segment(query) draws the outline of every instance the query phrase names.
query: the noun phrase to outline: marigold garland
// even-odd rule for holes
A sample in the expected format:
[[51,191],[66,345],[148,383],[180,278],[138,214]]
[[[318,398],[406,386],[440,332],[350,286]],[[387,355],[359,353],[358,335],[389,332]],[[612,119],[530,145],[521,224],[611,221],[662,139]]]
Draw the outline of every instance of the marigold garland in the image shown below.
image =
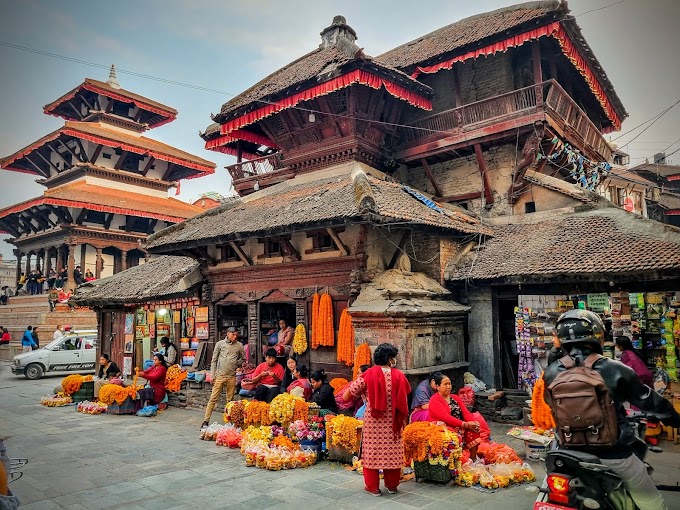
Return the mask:
[[166,389],[171,392],[175,392],[179,391],[181,386],[181,382],[186,379],[187,375],[187,371],[182,369],[180,365],[176,364],[169,367],[166,373],[165,386]]
[[531,405],[532,417],[532,421],[534,425],[543,429],[554,429],[556,426],[551,409],[546,403],[544,399],[545,382],[542,376],[536,382],[533,391]]
[[286,448],[290,450],[295,450],[295,446],[291,440],[287,437],[283,435],[275,437],[271,444],[271,446]]
[[143,388],[140,386],[133,385],[132,386],[124,387],[114,384],[104,384],[99,391],[99,402],[110,406],[115,401],[121,406],[127,398],[135,399],[137,395],[138,390]]
[[88,381],[93,381],[92,375],[84,376],[77,374],[73,374],[68,376],[63,379],[61,385],[64,391],[64,394],[68,396],[72,395],[80,390],[82,383]]
[[270,405],[265,402],[255,401],[248,402],[245,407],[245,417],[244,421],[245,425],[259,424],[262,425],[267,426],[271,424],[270,413]]
[[362,343],[357,347],[355,356],[354,361],[353,380],[357,378],[358,372],[359,367],[363,365],[371,365],[371,352],[368,343]]
[[363,421],[348,416],[338,415],[326,422],[326,438],[327,446],[338,446],[343,447],[352,453],[356,453],[358,438],[358,428],[362,427]]
[[305,400],[287,393],[283,393],[276,396],[269,405],[269,419],[273,422],[282,423],[280,424],[293,422],[294,415],[295,403],[300,400]]
[[307,336],[305,326],[302,324],[298,324],[295,329],[294,340],[293,338],[292,346],[293,352],[299,355],[304,353],[308,347]]
[[334,392],[334,395],[337,395],[340,390],[350,382],[347,379],[343,378],[335,378],[330,381],[329,385],[333,388]]
[[427,460],[430,464],[437,464],[447,466],[451,470],[459,468],[462,451],[461,440],[458,434],[449,430],[444,426],[435,424],[431,422],[415,422],[406,426],[403,432],[404,456],[407,463],[414,461],[423,462]]
[[239,428],[243,428],[244,424],[245,416],[245,401],[234,401],[228,402],[225,408],[224,419],[225,423],[229,422],[233,424]]
[[303,420],[307,420],[309,416],[309,404],[303,399],[297,399],[294,404],[293,417],[292,421]]
[[355,343],[355,335],[351,317],[346,308],[341,313],[338,336],[337,357],[338,362],[342,362],[351,367],[354,363]]
[[312,306],[312,349],[317,349],[321,344],[320,342],[321,334],[319,330],[319,324],[318,317],[320,301],[320,296],[317,292],[313,295]]

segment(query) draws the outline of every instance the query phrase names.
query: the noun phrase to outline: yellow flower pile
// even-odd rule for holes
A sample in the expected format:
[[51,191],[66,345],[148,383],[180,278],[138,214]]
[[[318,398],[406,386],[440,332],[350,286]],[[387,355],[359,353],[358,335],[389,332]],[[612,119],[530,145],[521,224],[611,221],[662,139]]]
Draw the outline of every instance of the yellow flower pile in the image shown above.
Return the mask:
[[137,386],[133,384],[132,386],[124,387],[114,384],[104,384],[99,391],[99,402],[110,406],[115,401],[121,406],[127,398],[136,399],[137,393],[143,386]]
[[288,393],[283,393],[276,396],[269,405],[269,418],[271,422],[276,422],[281,424],[293,422],[294,420],[295,403],[300,400],[304,401],[304,399],[292,395]]
[[403,433],[404,454],[406,462],[417,461],[422,462],[426,460],[431,464],[439,464],[454,469],[458,467],[462,453],[461,439],[458,434],[449,430],[444,425],[437,425],[431,422],[415,422],[406,426]]
[[245,416],[244,423],[247,425],[257,424],[264,425],[270,425],[272,422],[269,415],[270,405],[265,402],[256,401],[247,402],[245,409]]
[[249,443],[257,442],[267,444],[269,443],[273,436],[272,433],[272,426],[262,426],[258,427],[250,426],[243,431],[242,445]]
[[292,348],[295,353],[299,355],[304,353],[308,347],[306,330],[304,324],[298,324],[296,327],[294,337],[292,344]]
[[187,371],[182,369],[180,365],[176,364],[171,366],[167,369],[165,383],[165,387],[168,391],[173,392],[179,391],[181,386],[181,382],[186,379],[187,375]]
[[88,381],[93,381],[92,375],[84,376],[77,374],[73,374],[69,375],[63,379],[61,385],[64,391],[64,395],[72,395],[80,390],[82,383]]
[[358,428],[362,427],[363,421],[357,419],[352,417],[342,415],[338,415],[326,422],[326,438],[327,446],[339,446],[343,447],[352,453],[356,453],[357,449],[358,432]]

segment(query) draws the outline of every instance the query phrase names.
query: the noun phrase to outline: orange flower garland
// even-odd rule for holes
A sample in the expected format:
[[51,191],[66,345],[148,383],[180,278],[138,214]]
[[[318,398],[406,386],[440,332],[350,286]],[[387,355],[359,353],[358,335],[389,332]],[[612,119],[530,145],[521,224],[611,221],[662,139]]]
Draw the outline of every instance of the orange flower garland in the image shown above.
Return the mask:
[[532,421],[535,426],[545,429],[554,429],[556,426],[551,409],[545,402],[544,398],[545,382],[542,376],[536,381],[533,391],[531,405],[532,417]]
[[63,379],[61,385],[64,391],[64,394],[68,396],[72,395],[80,390],[82,383],[88,381],[93,381],[92,375],[84,376],[77,374],[73,374],[68,376]]
[[403,432],[404,456],[407,463],[409,463],[413,460],[421,462],[425,461],[427,455],[428,439],[432,435],[433,424],[429,422],[415,422],[406,426]]
[[246,425],[255,424],[255,423],[266,426],[271,425],[272,422],[270,418],[270,406],[266,402],[252,401],[245,406],[245,419],[244,421]]
[[312,308],[312,349],[316,349],[320,344],[321,333],[319,331],[319,324],[318,317],[320,301],[320,296],[317,292],[313,295]]
[[[334,346],[335,342],[335,334],[333,316],[333,305],[331,296],[326,292],[319,300],[318,310],[314,315],[312,349],[317,348],[319,346]],[[314,301],[313,303],[313,311],[314,309]]]
[[303,400],[301,399],[295,401],[293,413],[293,421],[303,420],[307,420],[309,416],[309,404]]
[[295,447],[292,441],[287,437],[283,435],[275,437],[271,444],[273,446],[275,446],[289,449],[290,450],[295,450]]
[[167,373],[166,371],[165,387],[168,391],[173,392],[179,391],[181,386],[181,382],[186,379],[187,375],[187,370],[182,370],[181,366],[177,364],[168,368]]
[[302,324],[298,324],[295,329],[294,337],[292,345],[292,348],[295,353],[299,355],[303,354],[307,349],[308,345],[307,340],[307,336],[305,326]]
[[371,365],[371,352],[368,343],[362,343],[357,347],[354,362],[353,379],[357,379],[358,371],[359,367],[363,365]]
[[138,391],[143,386],[134,386],[124,387],[114,384],[107,384],[102,386],[99,393],[99,402],[110,405],[115,401],[121,406],[127,398],[135,399]]
[[326,422],[326,440],[329,447],[334,445],[343,447],[352,453],[356,453],[358,438],[358,428],[362,427],[364,422],[355,418],[342,415],[338,415]]
[[335,378],[330,381],[329,385],[333,388],[334,392],[334,395],[337,395],[340,390],[350,382],[346,380],[348,379],[342,378]]
[[337,358],[338,362],[343,362],[348,366],[352,366],[354,363],[354,354],[355,350],[354,339],[354,330],[351,317],[347,311],[347,309],[344,309],[341,314],[339,327],[337,353]]

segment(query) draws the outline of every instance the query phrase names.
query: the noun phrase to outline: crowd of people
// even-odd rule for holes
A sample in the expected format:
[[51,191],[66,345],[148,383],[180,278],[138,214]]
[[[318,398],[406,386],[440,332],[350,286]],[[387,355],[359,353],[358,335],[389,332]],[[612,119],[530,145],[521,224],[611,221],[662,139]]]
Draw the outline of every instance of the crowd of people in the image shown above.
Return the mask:
[[[19,294],[22,291],[27,294],[32,295],[42,294],[53,289],[62,290],[68,281],[68,269],[64,267],[56,270],[52,267],[46,276],[39,268],[33,269],[27,275],[23,272],[20,273],[15,294]],[[74,270],[74,274],[73,278],[76,286],[80,285],[85,282],[95,280],[96,278],[90,269],[86,269],[84,274],[80,265],[77,265]],[[7,298],[1,297],[6,294],[4,287],[0,296],[0,304],[6,304]]]

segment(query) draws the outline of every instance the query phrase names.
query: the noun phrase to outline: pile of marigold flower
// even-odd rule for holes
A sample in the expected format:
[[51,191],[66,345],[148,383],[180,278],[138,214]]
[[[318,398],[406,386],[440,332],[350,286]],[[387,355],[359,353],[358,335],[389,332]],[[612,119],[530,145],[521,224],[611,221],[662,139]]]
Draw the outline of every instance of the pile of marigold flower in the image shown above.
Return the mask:
[[64,391],[64,394],[69,396],[79,391],[81,387],[83,382],[92,381],[93,377],[90,375],[84,376],[77,374],[69,375],[63,379],[61,385]]
[[176,364],[171,366],[167,369],[165,383],[165,389],[171,392],[176,392],[180,390],[181,384],[187,377],[187,371],[182,369],[180,365]]
[[339,446],[343,447],[354,454],[357,450],[358,436],[358,429],[363,426],[363,421],[351,417],[342,415],[338,415],[326,421],[326,438],[327,446]]

